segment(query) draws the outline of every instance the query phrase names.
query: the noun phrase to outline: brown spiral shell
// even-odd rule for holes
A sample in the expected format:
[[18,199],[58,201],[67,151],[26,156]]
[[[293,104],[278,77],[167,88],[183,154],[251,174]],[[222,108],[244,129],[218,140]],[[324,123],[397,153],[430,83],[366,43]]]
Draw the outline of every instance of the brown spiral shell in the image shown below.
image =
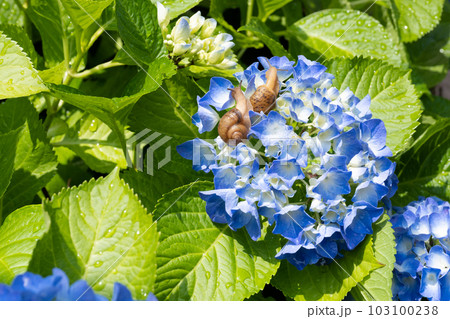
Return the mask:
[[251,122],[249,116],[249,110],[251,109],[251,105],[245,97],[240,87],[232,89],[232,96],[236,101],[236,107],[227,112],[219,121],[218,130],[219,135],[224,142],[230,145],[236,145],[242,142],[243,139],[246,139],[251,125]]
[[266,72],[266,83],[258,87],[252,95],[249,100],[252,106],[254,111],[258,113],[262,111],[266,114],[275,107],[279,89],[279,83],[277,73],[277,69],[271,66]]

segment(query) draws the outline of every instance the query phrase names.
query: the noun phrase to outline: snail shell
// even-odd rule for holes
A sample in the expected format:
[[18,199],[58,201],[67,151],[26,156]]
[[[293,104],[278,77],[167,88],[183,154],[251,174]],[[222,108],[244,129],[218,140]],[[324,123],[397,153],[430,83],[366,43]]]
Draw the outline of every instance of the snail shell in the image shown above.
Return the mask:
[[258,113],[262,111],[266,114],[275,107],[276,103],[276,99],[278,95],[279,89],[279,83],[277,73],[277,69],[272,66],[266,71],[266,76],[267,82],[263,85],[259,86],[250,98],[250,102],[252,106],[254,111]]
[[245,96],[240,87],[232,89],[232,96],[236,101],[236,107],[227,112],[219,121],[218,130],[219,135],[226,144],[232,145],[236,145],[242,142],[243,139],[246,139],[251,126],[251,123],[249,115],[249,110],[251,110],[251,105]]

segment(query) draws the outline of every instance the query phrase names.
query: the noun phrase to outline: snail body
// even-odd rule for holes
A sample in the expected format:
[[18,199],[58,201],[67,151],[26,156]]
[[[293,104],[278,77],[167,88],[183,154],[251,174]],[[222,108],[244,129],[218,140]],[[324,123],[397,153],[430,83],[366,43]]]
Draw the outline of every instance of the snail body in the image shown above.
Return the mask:
[[277,69],[272,66],[266,71],[266,83],[258,87],[255,92],[251,95],[250,99],[249,99],[254,111],[258,113],[262,111],[266,114],[275,107],[276,103],[276,99],[278,95],[279,89],[279,83],[277,73]]
[[219,135],[224,142],[230,145],[236,145],[242,142],[243,139],[246,139],[251,126],[249,112],[252,108],[252,106],[245,96],[240,87],[231,90],[232,97],[236,100],[236,106],[225,114],[219,121],[218,130]]

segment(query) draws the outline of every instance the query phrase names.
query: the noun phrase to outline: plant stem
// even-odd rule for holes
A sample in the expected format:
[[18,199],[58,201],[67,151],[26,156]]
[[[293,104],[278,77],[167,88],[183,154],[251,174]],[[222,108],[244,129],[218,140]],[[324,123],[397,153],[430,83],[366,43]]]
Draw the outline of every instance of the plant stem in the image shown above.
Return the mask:
[[[247,10],[246,21],[246,25],[249,24],[252,17],[253,12],[254,0],[247,0],[247,6],[248,4]],[[251,37],[250,36],[253,34],[249,31],[247,31],[247,36]]]
[[124,65],[123,63],[117,62],[109,61],[102,64],[100,64],[92,68],[79,73],[70,73],[70,76],[74,78],[84,78],[96,73],[101,72],[101,71],[106,69]]

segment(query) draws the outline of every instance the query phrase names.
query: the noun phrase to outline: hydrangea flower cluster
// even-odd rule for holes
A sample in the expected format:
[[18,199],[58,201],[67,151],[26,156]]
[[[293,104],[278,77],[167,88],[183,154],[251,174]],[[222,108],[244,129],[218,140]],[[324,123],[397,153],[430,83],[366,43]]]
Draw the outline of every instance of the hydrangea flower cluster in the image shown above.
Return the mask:
[[393,291],[394,300],[415,301],[425,298],[432,301],[450,300],[450,204],[435,197],[421,198],[417,201],[413,202],[402,208],[395,207],[396,214],[391,219],[395,233],[397,248],[396,260],[394,272]]
[[160,2],[157,3],[158,13],[158,21],[162,31],[165,45],[168,49],[170,57],[180,66],[184,67],[193,64],[203,66],[212,66],[223,69],[229,69],[234,68],[237,64],[237,59],[232,50],[234,45],[233,38],[230,34],[215,32],[217,24],[216,20],[211,18],[205,19],[199,11],[189,18],[185,16],[178,19],[170,33],[168,29],[169,20],[168,11]]
[[[28,272],[15,277],[11,285],[0,284],[0,301],[108,301],[106,297],[96,294],[90,286],[83,280],[78,280],[70,286],[68,276],[61,270],[54,267],[52,275],[44,278],[42,276]],[[124,285],[115,282],[113,294],[111,301],[134,301],[130,292]],[[150,292],[147,299],[149,301],[157,301],[156,297]]]
[[[281,235],[289,241],[275,257],[288,260],[300,270],[309,264],[323,263],[340,256],[340,251],[354,249],[367,235],[372,233],[372,224],[383,214],[384,208],[378,206],[381,201],[390,210],[390,197],[396,192],[398,180],[394,173],[395,165],[386,157],[393,155],[386,145],[386,131],[383,121],[372,118],[369,95],[360,101],[349,89],[342,92],[332,86],[333,76],[325,72],[326,67],[299,55],[297,64],[285,57],[261,58],[235,77],[245,91],[245,95],[248,99],[259,86],[266,82],[266,71],[272,66],[277,68],[280,88],[275,109],[267,114],[250,111],[252,125],[246,140],[235,146],[224,143],[220,137],[210,141],[197,138],[179,145],[177,149],[181,156],[193,161],[193,169],[214,173],[214,190],[200,192],[200,196],[206,203],[206,210],[213,222],[228,224],[233,231],[245,226],[252,240],[257,240],[261,235],[261,217],[267,218],[270,224],[275,223],[273,233]],[[192,118],[200,133],[214,130],[219,120],[219,112],[232,108],[236,104],[229,91],[235,86],[228,79],[212,77],[208,93],[198,99],[198,111]]]

